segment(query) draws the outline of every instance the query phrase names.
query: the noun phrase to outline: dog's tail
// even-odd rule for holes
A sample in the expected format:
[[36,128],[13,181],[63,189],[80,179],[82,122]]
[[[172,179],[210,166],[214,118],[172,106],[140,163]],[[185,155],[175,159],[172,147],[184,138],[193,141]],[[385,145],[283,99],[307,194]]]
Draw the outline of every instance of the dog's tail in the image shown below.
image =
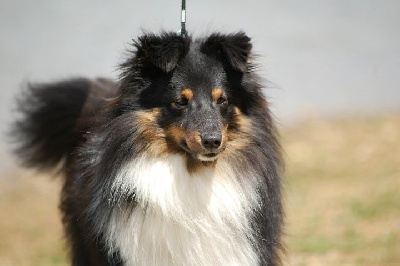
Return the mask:
[[92,80],[80,78],[53,83],[45,84],[30,84],[27,89],[18,100],[18,109],[22,115],[13,126],[12,133],[12,139],[16,141],[16,147],[15,151],[23,166],[28,167],[35,168],[39,170],[50,170],[62,164],[67,156],[71,155],[79,144],[83,139],[85,132],[89,130],[95,120],[95,115],[108,98],[112,97],[115,90],[115,83],[106,79],[100,79]]

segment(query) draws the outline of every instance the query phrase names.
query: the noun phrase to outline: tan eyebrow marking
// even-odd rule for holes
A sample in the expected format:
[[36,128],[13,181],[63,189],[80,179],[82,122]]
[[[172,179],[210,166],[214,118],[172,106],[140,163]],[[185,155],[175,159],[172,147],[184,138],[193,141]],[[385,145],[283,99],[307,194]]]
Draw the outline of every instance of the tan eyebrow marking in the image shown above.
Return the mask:
[[186,99],[189,100],[191,100],[193,97],[193,92],[190,88],[186,88],[181,91],[181,96]]
[[218,88],[213,88],[211,94],[212,94],[212,98],[215,100],[217,100],[222,97],[223,93],[222,89],[217,87]]

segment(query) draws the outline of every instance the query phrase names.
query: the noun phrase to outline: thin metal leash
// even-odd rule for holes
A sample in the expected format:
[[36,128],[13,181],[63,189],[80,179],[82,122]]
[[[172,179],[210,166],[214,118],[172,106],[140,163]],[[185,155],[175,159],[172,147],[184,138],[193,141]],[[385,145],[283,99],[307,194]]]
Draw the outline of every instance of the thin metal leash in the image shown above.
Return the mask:
[[182,37],[186,37],[187,33],[186,28],[186,0],[182,0],[181,11],[181,29],[180,33]]

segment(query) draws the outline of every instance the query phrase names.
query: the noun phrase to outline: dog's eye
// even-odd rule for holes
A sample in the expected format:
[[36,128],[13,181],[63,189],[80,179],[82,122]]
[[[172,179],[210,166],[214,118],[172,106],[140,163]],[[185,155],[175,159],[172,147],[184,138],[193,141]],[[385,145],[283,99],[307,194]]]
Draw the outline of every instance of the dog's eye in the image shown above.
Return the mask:
[[175,101],[171,103],[172,107],[176,109],[181,109],[185,108],[188,104],[189,100],[183,97],[179,98],[181,99],[178,99]]
[[226,106],[228,103],[227,99],[225,97],[221,96],[221,97],[217,99],[216,103],[221,106]]

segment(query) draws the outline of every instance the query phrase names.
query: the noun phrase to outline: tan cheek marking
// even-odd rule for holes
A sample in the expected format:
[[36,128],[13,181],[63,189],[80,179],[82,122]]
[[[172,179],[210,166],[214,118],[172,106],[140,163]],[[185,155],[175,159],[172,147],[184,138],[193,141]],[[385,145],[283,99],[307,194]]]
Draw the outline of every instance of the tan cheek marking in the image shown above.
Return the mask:
[[181,95],[181,96],[189,101],[190,100],[193,98],[193,92],[190,88],[186,88],[182,90]]
[[169,127],[169,128],[165,130],[165,134],[168,139],[174,143],[173,147],[169,147],[171,151],[181,151],[181,148],[178,147],[181,145],[181,140],[183,139],[185,140],[188,147],[192,152],[196,153],[201,151],[202,150],[200,134],[197,132],[193,132],[187,133],[184,128],[176,127]]
[[221,98],[223,94],[223,92],[221,88],[214,88],[211,93],[212,95],[212,97],[215,101]]
[[160,114],[160,110],[157,108],[155,108],[150,111],[146,111],[136,112],[135,116],[137,123],[136,122],[137,129],[142,140],[140,141],[147,141],[148,145],[147,152],[157,155],[166,152],[168,148],[165,140],[165,136],[162,129],[158,128],[156,124],[156,120]]
[[245,116],[240,110],[239,108],[235,106],[234,108],[235,116],[237,120],[237,124],[239,125],[240,131],[247,132],[251,132],[252,123],[250,119]]
[[238,107],[236,106],[234,106],[234,112],[237,117],[242,115],[242,113]]
[[179,127],[168,127],[165,132],[167,136],[168,136],[172,139],[178,144],[182,138],[185,139],[185,136],[186,134],[184,129]]
[[226,146],[226,152],[222,155],[229,156],[233,156],[234,158],[236,152],[244,149],[252,142],[251,138],[252,124],[251,120],[242,113],[239,108],[235,107],[234,110],[237,123],[239,129],[234,131],[227,130],[227,136],[228,140]]
[[160,114],[160,109],[158,108],[154,108],[149,111],[139,111],[135,113],[137,117],[138,121],[140,121],[139,126],[140,126],[142,122],[145,126],[146,125],[150,123],[155,123],[156,120]]
[[200,133],[196,131],[192,131],[194,132],[189,132],[186,139],[188,147],[193,151],[198,151],[202,149]]

